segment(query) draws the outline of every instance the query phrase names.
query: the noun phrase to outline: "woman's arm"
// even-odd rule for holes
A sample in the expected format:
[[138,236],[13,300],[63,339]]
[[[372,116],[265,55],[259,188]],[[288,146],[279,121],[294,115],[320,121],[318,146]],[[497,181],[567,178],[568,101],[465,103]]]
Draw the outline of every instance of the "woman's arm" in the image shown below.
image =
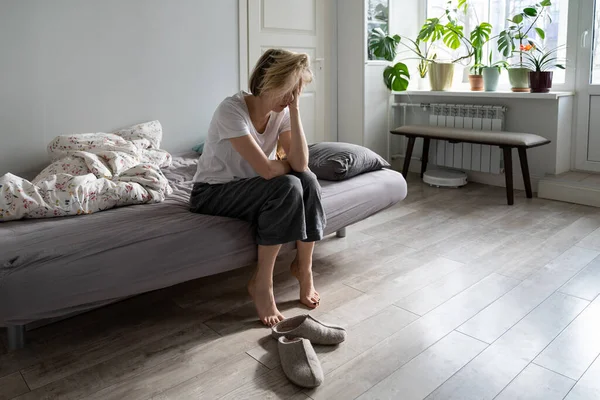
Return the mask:
[[294,98],[288,107],[290,116],[291,131],[281,133],[279,138],[286,154],[291,167],[294,171],[303,172],[308,169],[308,148],[300,116],[299,105],[299,99],[302,89],[301,83],[299,85],[294,94]]
[[240,137],[229,139],[233,147],[251,166],[262,178],[269,180],[278,176],[285,175],[291,171],[290,163],[287,161],[269,160],[251,135],[246,135]]

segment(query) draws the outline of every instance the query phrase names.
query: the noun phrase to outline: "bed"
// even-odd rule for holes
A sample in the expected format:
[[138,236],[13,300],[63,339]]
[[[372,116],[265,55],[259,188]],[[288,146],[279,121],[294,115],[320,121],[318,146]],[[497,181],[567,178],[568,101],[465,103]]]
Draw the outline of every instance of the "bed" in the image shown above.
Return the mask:
[[[25,324],[92,309],[122,298],[170,286],[183,282],[245,266],[255,261],[256,249],[250,225],[239,220],[195,214],[188,210],[188,200],[191,189],[191,179],[196,169],[196,155],[174,157],[173,166],[163,170],[175,191],[162,203],[119,208],[84,216],[14,221],[0,224],[0,326],[8,327],[10,347],[22,347]],[[401,174],[395,171],[383,169],[338,182],[322,181],[323,201],[328,220],[326,234],[342,231],[347,226],[362,220],[403,200],[407,192],[406,183]],[[284,249],[293,249],[289,243]]]

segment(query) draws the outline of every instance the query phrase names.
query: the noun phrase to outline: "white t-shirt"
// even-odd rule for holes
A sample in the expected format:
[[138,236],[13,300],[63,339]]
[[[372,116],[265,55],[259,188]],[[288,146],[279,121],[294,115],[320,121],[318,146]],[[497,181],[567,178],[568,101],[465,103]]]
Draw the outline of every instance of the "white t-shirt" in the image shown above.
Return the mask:
[[279,113],[272,112],[263,134],[258,133],[252,123],[244,97],[250,93],[242,91],[235,95],[227,98],[219,105],[214,114],[209,127],[208,134],[202,153],[199,159],[197,171],[193,179],[194,181],[212,184],[218,184],[246,178],[252,178],[258,175],[251,166],[232,146],[229,139],[247,135],[251,135],[265,154],[271,160],[275,160],[279,134],[290,130],[290,120],[288,108]]

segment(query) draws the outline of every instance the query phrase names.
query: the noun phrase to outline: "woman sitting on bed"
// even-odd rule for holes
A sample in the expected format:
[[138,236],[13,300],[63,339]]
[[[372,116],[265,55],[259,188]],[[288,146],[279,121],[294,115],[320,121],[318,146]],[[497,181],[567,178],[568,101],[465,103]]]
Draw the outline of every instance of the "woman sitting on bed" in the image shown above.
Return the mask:
[[[248,290],[254,301],[260,320],[270,327],[285,318],[276,307],[273,291],[273,273],[275,261],[282,244],[296,241],[297,255],[291,266],[291,272],[300,282],[300,302],[311,308],[318,307],[320,298],[313,285],[312,268],[312,256],[315,242],[321,239],[326,220],[321,201],[321,189],[315,175],[308,170],[308,149],[299,111],[299,98],[303,87],[312,81],[308,55],[272,49],[265,52],[256,65],[249,81],[251,93],[241,92],[224,100],[214,113],[199,163],[190,200],[191,210],[198,213],[236,218],[251,222],[255,228],[258,247],[258,261],[257,270],[248,285]],[[286,154],[286,159],[277,159],[278,143]]]

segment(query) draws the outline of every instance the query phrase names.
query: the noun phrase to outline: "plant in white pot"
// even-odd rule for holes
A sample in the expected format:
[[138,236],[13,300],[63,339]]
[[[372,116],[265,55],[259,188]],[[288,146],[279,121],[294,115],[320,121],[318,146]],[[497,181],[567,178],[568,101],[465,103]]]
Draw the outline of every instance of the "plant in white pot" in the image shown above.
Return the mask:
[[[466,0],[458,0],[456,8],[450,0],[442,16],[435,18],[428,18],[419,33],[418,40],[432,44],[437,41],[442,40],[445,46],[452,50],[458,50],[464,42],[468,47],[468,42],[465,37],[463,32],[465,27],[460,24],[458,17],[458,13],[460,12],[466,15],[468,5]],[[432,91],[446,91],[451,89],[453,80],[455,63],[465,59],[470,59],[473,55],[471,51],[469,54],[446,62],[442,62],[437,60],[431,62],[429,69],[430,82]]]
[[[530,71],[524,61],[523,52],[529,50],[536,45],[535,41],[529,36],[532,31],[536,32],[538,37],[543,40],[545,39],[545,32],[542,27],[538,26],[539,23],[550,18],[547,10],[552,4],[551,0],[542,0],[542,2],[526,7],[510,19],[511,25],[499,34],[497,43],[500,53],[505,57],[511,57],[516,51],[519,55],[518,62],[514,64],[508,70],[511,84],[513,92],[529,92],[529,73]],[[519,45],[517,50],[516,42]]]

